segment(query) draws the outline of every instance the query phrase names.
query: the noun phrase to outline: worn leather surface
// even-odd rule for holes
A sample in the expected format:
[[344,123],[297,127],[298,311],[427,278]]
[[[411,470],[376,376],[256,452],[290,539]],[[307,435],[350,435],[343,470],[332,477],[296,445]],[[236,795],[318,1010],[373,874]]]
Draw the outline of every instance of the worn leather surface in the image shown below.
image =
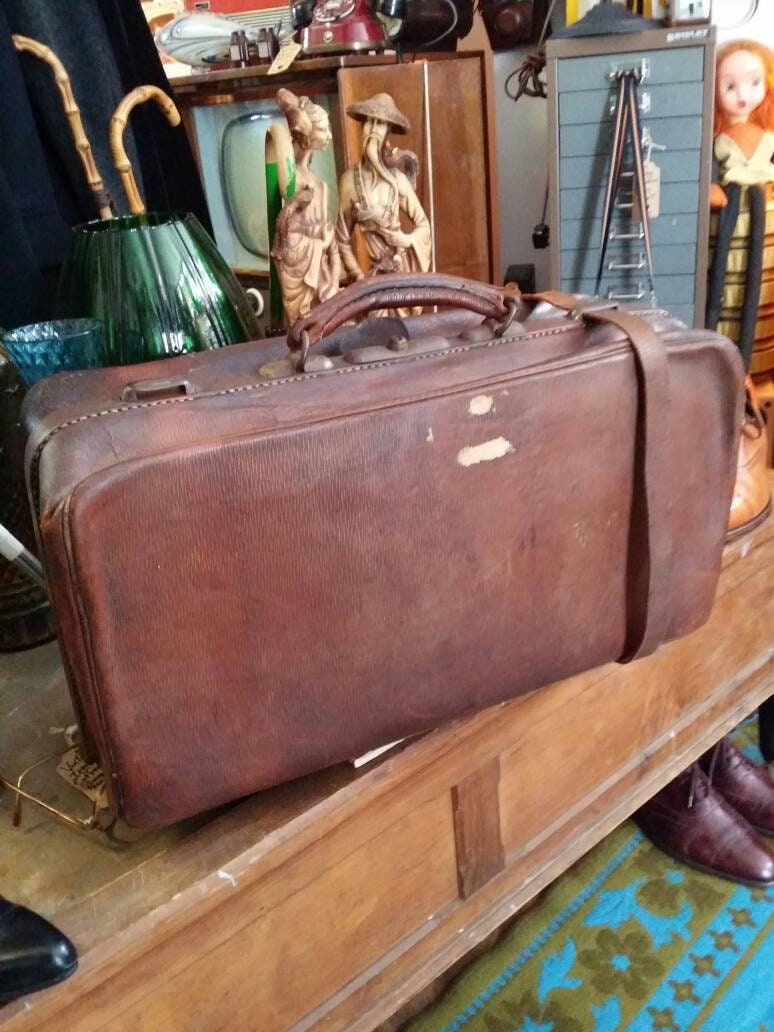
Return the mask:
[[733,808],[753,826],[766,834],[774,835],[774,780],[770,774],[767,766],[754,763],[749,759],[728,740],[724,739],[701,758],[702,767],[709,776],[713,786]]
[[654,843],[671,855],[701,869],[735,880],[752,884],[774,884],[774,858],[766,843],[713,786],[699,766],[692,765],[650,800],[634,815],[636,822]]
[[[662,311],[645,316],[665,348],[670,400],[650,413],[662,456],[654,469],[643,452],[645,426],[639,361],[620,326],[583,324],[547,304],[523,301],[509,330],[499,340],[449,312],[408,321],[411,337],[447,332],[450,350],[270,381],[256,381],[255,368],[286,349],[285,341],[242,345],[209,356],[183,356],[140,371],[149,378],[177,374],[190,380],[194,394],[122,405],[121,389],[139,370],[98,370],[76,379],[56,377],[28,397],[28,478],[36,505],[69,681],[106,770],[114,807],[132,824],[148,827],[177,819],[626,655],[649,627],[650,548],[645,469],[673,552],[666,589],[669,611],[646,645],[686,633],[704,622],[712,606],[734,476],[743,380],[736,348],[718,335],[687,331]],[[378,320],[351,330],[360,344],[381,334]]]
[[0,1005],[61,981],[73,973],[77,967],[78,960],[76,951],[69,939],[49,922],[33,911],[4,899],[0,899]]
[[742,427],[738,456],[737,473],[728,522],[728,540],[732,540],[748,532],[763,521],[770,511],[771,503],[767,464],[767,440],[764,420],[754,390],[751,379],[747,377],[747,404]]

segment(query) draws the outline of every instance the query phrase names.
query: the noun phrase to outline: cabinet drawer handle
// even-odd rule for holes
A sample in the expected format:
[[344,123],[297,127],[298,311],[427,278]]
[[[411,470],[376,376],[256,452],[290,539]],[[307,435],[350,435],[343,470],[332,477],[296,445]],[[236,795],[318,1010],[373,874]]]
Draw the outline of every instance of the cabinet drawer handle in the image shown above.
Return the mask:
[[609,290],[606,296],[608,300],[623,301],[640,301],[647,295],[641,284],[638,283],[638,293],[618,293],[613,290]]
[[632,263],[623,263],[610,260],[607,264],[607,271],[643,270],[646,266],[646,261],[644,255],[640,253],[638,262]]
[[610,234],[610,240],[636,240],[634,241],[644,240],[645,235],[642,227],[638,233],[620,233],[616,231],[615,227],[612,227]]

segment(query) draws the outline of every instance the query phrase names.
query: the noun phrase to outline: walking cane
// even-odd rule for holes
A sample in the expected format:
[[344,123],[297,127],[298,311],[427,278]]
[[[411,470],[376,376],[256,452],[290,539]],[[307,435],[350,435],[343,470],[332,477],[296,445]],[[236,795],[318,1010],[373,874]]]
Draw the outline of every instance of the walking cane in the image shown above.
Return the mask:
[[105,220],[113,217],[109,196],[106,190],[95,161],[90,143],[84,131],[79,109],[74,96],[69,76],[61,61],[51,49],[36,40],[22,35],[14,34],[11,39],[17,51],[30,53],[48,65],[52,69],[56,85],[59,90],[74,142],[85,172],[86,178],[95,200],[101,219]]
[[0,523],[0,556],[5,558],[37,586],[46,589],[46,582],[42,565],[38,559]]

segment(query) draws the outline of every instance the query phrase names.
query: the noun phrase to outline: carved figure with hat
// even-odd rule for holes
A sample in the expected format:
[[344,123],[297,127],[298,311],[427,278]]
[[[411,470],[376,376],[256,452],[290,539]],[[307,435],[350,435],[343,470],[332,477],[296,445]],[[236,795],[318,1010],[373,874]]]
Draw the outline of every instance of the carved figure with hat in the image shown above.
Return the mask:
[[[370,264],[369,275],[392,272],[430,271],[432,258],[432,236],[430,223],[415,192],[417,169],[417,155],[391,146],[387,139],[389,133],[406,134],[411,128],[409,121],[398,109],[389,93],[380,93],[364,101],[347,106],[347,114],[363,124],[361,151],[359,161],[345,172],[340,182],[336,236],[343,266],[349,281],[361,280],[366,274],[356,256],[353,245],[355,231],[362,235]],[[412,227],[404,230],[401,218]],[[398,315],[406,315],[409,311],[399,310]]]

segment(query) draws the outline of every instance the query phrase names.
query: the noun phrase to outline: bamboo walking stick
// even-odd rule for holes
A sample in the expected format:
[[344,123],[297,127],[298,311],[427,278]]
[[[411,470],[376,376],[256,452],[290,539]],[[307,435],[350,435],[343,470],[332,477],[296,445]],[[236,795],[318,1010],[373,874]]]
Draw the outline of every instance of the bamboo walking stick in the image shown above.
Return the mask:
[[170,125],[178,126],[182,120],[177,108],[169,96],[156,86],[145,85],[136,88],[123,98],[112,117],[110,125],[110,145],[115,166],[120,175],[127,198],[131,214],[145,214],[146,208],[138,190],[132,167],[123,143],[123,134],[129,117],[134,107],[151,99],[158,104]]
[[74,97],[70,79],[61,61],[51,49],[38,41],[15,33],[11,38],[17,51],[30,53],[48,65],[52,70],[55,82],[61,96],[65,112],[79,157],[83,165],[88,184],[94,196],[101,220],[109,219],[113,217],[108,195],[96,164],[90,143],[84,131],[79,109]]

